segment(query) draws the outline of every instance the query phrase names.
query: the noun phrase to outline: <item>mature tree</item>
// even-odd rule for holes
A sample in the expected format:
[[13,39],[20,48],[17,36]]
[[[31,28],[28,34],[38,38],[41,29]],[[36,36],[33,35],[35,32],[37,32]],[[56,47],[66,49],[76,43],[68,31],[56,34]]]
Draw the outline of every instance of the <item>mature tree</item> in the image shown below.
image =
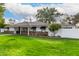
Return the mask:
[[3,6],[5,5],[1,3],[0,6],[0,28],[4,27],[5,23],[4,25],[4,18],[3,17],[5,9]]
[[0,28],[3,28],[5,26],[4,21],[4,19],[0,17]]
[[67,24],[74,25],[73,20],[71,19],[75,18],[71,15],[67,15],[67,13],[64,17],[64,18],[61,22],[61,23],[66,25]]
[[54,8],[50,8],[46,7],[47,8],[39,9],[37,11],[36,18],[40,21],[47,23],[55,22],[56,21],[54,17],[56,17],[60,15],[63,15],[61,14]]
[[72,19],[74,23],[75,24],[79,23],[79,14],[78,12],[75,16],[74,14],[74,18]]
[[77,13],[77,14],[69,17],[69,15],[66,19],[67,22],[68,20],[70,24],[72,22],[73,25],[77,25],[75,24],[79,23],[79,13]]
[[53,23],[49,25],[49,29],[52,33],[53,32],[54,35],[52,36],[56,36],[55,35],[60,28],[61,28],[61,24],[59,24]]
[[74,17],[71,15],[72,16],[68,16],[66,19],[68,23],[69,24],[74,25],[74,20],[73,22]]

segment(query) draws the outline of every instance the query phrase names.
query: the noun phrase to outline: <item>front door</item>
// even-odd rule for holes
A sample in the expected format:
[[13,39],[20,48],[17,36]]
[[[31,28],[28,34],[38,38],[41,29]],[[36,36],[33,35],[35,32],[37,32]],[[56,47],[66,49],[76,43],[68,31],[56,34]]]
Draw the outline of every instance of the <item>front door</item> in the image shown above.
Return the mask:
[[19,29],[15,32],[18,34],[20,34],[20,27],[17,28]]

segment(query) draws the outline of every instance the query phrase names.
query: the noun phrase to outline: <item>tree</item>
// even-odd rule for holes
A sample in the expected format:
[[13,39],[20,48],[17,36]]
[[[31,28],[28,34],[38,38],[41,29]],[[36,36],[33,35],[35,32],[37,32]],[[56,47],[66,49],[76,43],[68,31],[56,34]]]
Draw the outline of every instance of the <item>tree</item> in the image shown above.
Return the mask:
[[15,20],[14,20],[10,18],[9,21],[10,26],[11,25],[15,23]]
[[6,25],[4,23],[4,19],[3,18],[1,19],[0,17],[0,28],[2,28]]
[[59,24],[53,23],[49,25],[49,29],[52,33],[53,31],[54,36],[53,34],[54,37],[56,33],[61,27],[61,25]]
[[65,19],[61,20],[61,24],[66,25],[74,25],[74,23],[72,19],[75,17],[72,15],[64,14],[64,18]]
[[72,19],[75,25],[76,24],[79,22],[79,14],[78,12],[75,16],[74,14],[74,18]]
[[37,17],[38,21],[41,21],[47,23],[55,22],[56,21],[54,17],[56,17],[60,15],[63,15],[61,14],[54,8],[50,8],[46,7],[47,8],[39,9],[37,10],[36,19]]
[[3,8],[4,4],[0,3],[0,28],[3,28],[5,26],[4,21],[3,15],[4,15],[5,8],[4,7]]

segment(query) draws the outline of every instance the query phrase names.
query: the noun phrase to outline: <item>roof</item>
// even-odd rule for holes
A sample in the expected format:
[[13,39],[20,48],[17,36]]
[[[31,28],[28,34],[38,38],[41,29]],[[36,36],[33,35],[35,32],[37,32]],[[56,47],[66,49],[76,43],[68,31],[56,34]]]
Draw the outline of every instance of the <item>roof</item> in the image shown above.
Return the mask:
[[39,22],[35,21],[37,22],[26,22],[18,23],[13,25],[5,26],[8,27],[36,27],[45,26],[49,26],[45,23],[41,22],[37,21]]

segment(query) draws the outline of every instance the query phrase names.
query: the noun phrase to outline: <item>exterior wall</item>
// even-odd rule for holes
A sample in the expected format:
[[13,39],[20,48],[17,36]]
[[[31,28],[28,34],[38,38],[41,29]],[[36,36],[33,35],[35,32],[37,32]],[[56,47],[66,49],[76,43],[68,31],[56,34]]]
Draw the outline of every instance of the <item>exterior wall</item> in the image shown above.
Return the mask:
[[48,32],[48,31],[47,27],[45,30],[41,30],[40,27],[37,27],[36,30],[37,32],[41,31],[44,32]]
[[9,28],[9,31],[15,31],[15,29],[13,28]]
[[36,31],[41,31],[40,27],[38,27],[37,26]]
[[15,30],[14,28],[10,28],[8,29],[4,28],[0,28],[0,33],[11,34],[13,34]]
[[[61,29],[57,32],[56,36],[60,36],[66,38],[79,38],[79,29],[77,28],[73,28],[71,29]],[[49,29],[47,27],[45,31],[48,32],[48,36],[53,36],[53,33],[49,31]],[[36,28],[37,33],[38,32],[41,31],[40,27]],[[11,31],[15,31],[13,32],[16,33],[15,29],[13,28],[8,29]],[[5,30],[3,29],[0,31],[3,32]]]
[[[79,38],[79,29],[78,28],[74,28],[72,29],[61,29],[57,32],[56,36],[60,36],[64,38]],[[53,36],[53,33],[49,31],[48,34],[49,36]]]
[[79,29],[62,29],[56,34],[60,34],[61,37],[65,37],[72,38],[79,38]]
[[4,32],[4,28],[0,28],[0,32]]

